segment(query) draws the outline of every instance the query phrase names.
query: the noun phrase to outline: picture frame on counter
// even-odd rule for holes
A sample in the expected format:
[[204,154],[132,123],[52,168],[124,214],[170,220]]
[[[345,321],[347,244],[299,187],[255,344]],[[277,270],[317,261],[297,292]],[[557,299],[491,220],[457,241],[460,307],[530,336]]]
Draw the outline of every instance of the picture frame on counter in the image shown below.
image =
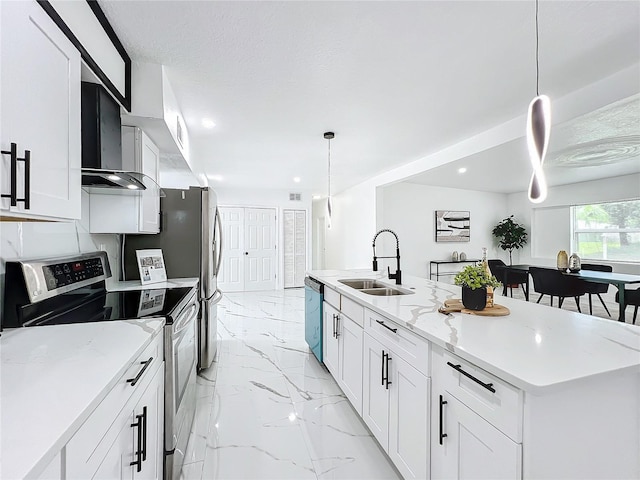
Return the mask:
[[454,242],[470,242],[470,211],[465,211],[435,210],[435,240],[437,243]]
[[136,250],[136,256],[142,285],[163,282],[167,280],[166,269],[161,249],[147,249],[143,250]]

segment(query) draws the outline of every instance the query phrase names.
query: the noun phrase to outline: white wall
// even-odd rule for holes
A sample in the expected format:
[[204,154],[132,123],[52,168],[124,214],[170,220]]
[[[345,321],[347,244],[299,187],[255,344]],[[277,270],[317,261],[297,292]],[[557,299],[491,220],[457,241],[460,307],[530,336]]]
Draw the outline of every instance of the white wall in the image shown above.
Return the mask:
[[[311,270],[312,248],[312,192],[294,188],[287,190],[272,189],[238,188],[220,188],[212,185],[217,195],[218,205],[234,207],[260,207],[275,208],[277,217],[277,232],[278,268],[276,286],[279,289],[283,288],[284,270],[284,255],[281,247],[284,243],[283,236],[282,211],[285,209],[300,210],[306,211],[306,270]],[[289,193],[301,193],[301,201],[289,201]]]
[[32,259],[76,254],[101,250],[107,251],[114,279],[119,279],[120,271],[120,261],[119,236],[112,234],[89,234],[88,194],[82,191],[82,219],[74,222],[0,222],[0,312],[2,312],[4,293],[4,284],[5,262],[16,259]]
[[[526,192],[510,194],[507,200],[509,212],[516,215],[532,234],[533,241],[521,251],[520,262],[552,266],[556,266],[556,255],[559,250],[565,250],[571,254],[570,206],[584,204],[614,201],[635,198],[640,198],[640,173],[621,177],[617,177],[550,188],[547,200],[538,206],[529,203]],[[636,274],[640,274],[640,265],[624,263],[606,262],[614,266],[614,272]]]
[[[522,105],[522,115],[487,130],[442,150],[378,175],[333,196],[334,216],[331,232],[326,236],[327,268],[367,268],[370,264],[370,249],[361,246],[370,245],[372,236],[378,228],[382,228],[376,213],[376,188],[392,184],[441,165],[460,159],[522,137],[526,123],[526,105]],[[554,101],[553,108],[553,124],[560,124],[614,102],[638,93],[637,74],[638,64],[623,70]]]
[[[453,251],[465,252],[468,258],[481,258],[483,247],[488,247],[488,258],[502,258],[507,260],[508,256],[496,246],[491,231],[496,224],[508,215],[506,203],[507,195],[503,194],[438,187],[402,182],[383,188],[382,215],[382,228],[390,228],[397,233],[400,241],[401,267],[403,273],[429,278],[429,260],[449,260]],[[457,210],[470,212],[471,237],[469,242],[452,243],[435,243],[435,210]],[[386,256],[395,254],[395,247],[393,237],[385,234],[384,250],[380,249],[377,241],[377,254]],[[395,261],[388,261],[379,268],[383,270],[390,263],[393,272]],[[449,277],[442,281],[451,281]]]

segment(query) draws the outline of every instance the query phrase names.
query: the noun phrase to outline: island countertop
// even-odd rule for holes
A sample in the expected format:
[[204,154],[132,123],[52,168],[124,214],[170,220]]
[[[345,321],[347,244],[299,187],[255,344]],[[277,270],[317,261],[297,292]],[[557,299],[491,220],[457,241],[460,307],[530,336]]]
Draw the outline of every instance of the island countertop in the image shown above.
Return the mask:
[[394,282],[388,279],[385,272],[374,272],[370,270],[313,270],[308,275],[344,295],[430,341],[493,373],[516,386],[534,394],[599,375],[640,374],[640,327],[538,304],[496,295],[496,303],[509,307],[511,315],[500,317],[485,317],[460,313],[444,314],[437,312],[445,299],[460,298],[461,288],[457,286],[406,275],[400,287],[415,292],[411,294],[384,297],[368,295],[338,282],[342,279],[364,278],[375,279],[394,288]]
[[129,365],[144,349],[162,328],[165,322],[164,318],[32,327],[4,330],[0,339],[0,478],[9,479],[33,478],[38,476],[110,391]]

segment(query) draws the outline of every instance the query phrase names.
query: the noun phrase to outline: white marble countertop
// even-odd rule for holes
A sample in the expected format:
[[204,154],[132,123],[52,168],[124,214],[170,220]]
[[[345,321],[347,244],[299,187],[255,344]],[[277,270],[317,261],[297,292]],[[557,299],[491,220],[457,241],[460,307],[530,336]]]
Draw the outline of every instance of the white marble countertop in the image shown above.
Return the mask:
[[533,393],[564,386],[568,383],[596,376],[617,373],[640,373],[640,327],[497,295],[495,302],[510,308],[510,315],[502,317],[483,317],[461,313],[441,314],[437,310],[447,298],[460,298],[461,290],[456,286],[405,275],[401,287],[413,290],[415,294],[384,297],[366,295],[337,281],[341,278],[375,278],[394,287],[394,280],[388,280],[385,272],[374,272],[370,270],[317,270],[308,272],[310,276],[434,343],[493,373],[516,386]]
[[140,354],[164,325],[164,318],[34,327],[2,331],[0,342],[0,478],[9,480],[36,477],[65,445],[112,388],[134,358]]
[[109,279],[106,286],[108,291],[126,291],[130,290],[153,289],[180,288],[178,287],[192,287],[197,285],[200,280],[196,277],[189,278],[178,278],[168,279],[167,281],[142,285],[140,280],[120,281],[116,281]]

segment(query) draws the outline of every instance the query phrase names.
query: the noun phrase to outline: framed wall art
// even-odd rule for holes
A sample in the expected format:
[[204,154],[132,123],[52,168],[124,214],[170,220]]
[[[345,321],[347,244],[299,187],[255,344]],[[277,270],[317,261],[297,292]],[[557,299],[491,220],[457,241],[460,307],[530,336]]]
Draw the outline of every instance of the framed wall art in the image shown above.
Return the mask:
[[470,211],[455,211],[437,210],[435,213],[435,238],[436,242],[470,242]]

